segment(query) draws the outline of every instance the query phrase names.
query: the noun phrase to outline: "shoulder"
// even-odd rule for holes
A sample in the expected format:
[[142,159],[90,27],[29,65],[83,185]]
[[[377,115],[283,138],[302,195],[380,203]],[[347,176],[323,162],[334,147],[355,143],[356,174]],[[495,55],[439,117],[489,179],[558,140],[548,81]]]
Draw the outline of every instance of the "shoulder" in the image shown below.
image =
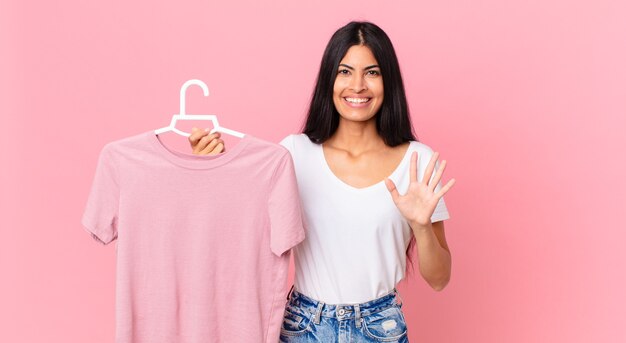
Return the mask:
[[308,144],[315,144],[310,141],[310,140],[306,134],[302,133],[298,134],[291,134],[285,137],[280,143],[283,146],[287,148],[292,148],[297,145]]
[[300,154],[305,153],[315,147],[318,144],[312,143],[307,135],[302,133],[303,134],[293,134],[289,135],[283,139],[279,144],[286,148],[293,156]]
[[[247,139],[247,144],[245,148],[247,154],[252,154],[255,156],[260,157],[267,160],[281,160],[289,156],[289,152],[284,145],[271,142],[252,136],[248,135],[243,139]],[[242,142],[237,143],[241,144]]]
[[410,141],[410,146],[409,144],[408,152],[412,153],[413,152],[417,152],[419,158],[421,156],[430,158],[434,153],[434,150],[429,146],[421,142],[415,141]]
[[101,156],[106,159],[113,159],[117,157],[127,155],[136,151],[137,150],[145,150],[149,146],[148,141],[148,133],[143,133],[127,137],[126,137],[109,142],[104,145],[101,150]]

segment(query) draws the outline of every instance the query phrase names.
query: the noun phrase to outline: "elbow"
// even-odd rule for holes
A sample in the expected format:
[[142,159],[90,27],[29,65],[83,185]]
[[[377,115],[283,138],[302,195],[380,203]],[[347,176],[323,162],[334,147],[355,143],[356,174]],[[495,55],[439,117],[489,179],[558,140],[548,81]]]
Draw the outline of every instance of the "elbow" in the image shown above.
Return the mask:
[[436,291],[439,292],[443,290],[447,285],[447,282],[443,282],[441,283],[435,284],[431,284],[431,288]]
[[420,269],[423,277],[432,289],[438,292],[442,291],[448,284],[450,280],[451,276],[451,262],[448,254],[442,263],[434,265],[425,265],[423,270]]
[[446,275],[432,280],[428,280],[428,283],[432,289],[438,292],[442,291],[448,284],[450,280],[450,275],[448,274]]

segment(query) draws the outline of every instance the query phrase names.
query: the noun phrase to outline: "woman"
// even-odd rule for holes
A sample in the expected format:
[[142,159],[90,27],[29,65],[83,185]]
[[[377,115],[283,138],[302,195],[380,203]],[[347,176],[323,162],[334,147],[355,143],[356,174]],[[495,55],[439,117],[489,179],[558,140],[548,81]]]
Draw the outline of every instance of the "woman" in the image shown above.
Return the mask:
[[[404,89],[397,58],[388,36],[376,25],[366,22],[352,22],[335,32],[325,50],[303,133],[289,136],[280,143],[290,151],[294,162],[307,233],[306,240],[294,249],[296,268],[295,284],[286,307],[280,342],[408,342],[407,331],[395,285],[405,277],[407,259],[416,245],[420,274],[434,290],[442,290],[450,280],[451,258],[445,237],[443,220],[449,217],[442,197],[455,183],[451,179],[443,188],[439,185],[446,162],[435,168],[438,155],[425,145],[416,141],[412,131]],[[196,130],[189,139],[195,154],[214,154],[222,152],[225,146],[218,135]]]

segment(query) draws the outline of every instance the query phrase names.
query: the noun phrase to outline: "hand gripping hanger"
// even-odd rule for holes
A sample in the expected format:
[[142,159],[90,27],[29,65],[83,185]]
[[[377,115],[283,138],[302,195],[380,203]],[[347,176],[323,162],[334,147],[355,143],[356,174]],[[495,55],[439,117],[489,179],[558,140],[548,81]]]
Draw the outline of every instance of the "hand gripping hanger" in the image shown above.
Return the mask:
[[213,125],[212,133],[216,131],[232,135],[236,137],[243,138],[245,134],[229,129],[220,126],[216,115],[204,115],[186,114],[185,107],[186,90],[189,86],[194,85],[201,87],[205,96],[209,96],[209,91],[207,85],[199,79],[193,79],[185,82],[181,88],[180,93],[180,113],[173,115],[169,126],[155,130],[155,134],[160,134],[165,132],[172,131],[183,136],[189,137],[190,133],[182,131],[176,128],[176,122],[179,120],[210,120]]

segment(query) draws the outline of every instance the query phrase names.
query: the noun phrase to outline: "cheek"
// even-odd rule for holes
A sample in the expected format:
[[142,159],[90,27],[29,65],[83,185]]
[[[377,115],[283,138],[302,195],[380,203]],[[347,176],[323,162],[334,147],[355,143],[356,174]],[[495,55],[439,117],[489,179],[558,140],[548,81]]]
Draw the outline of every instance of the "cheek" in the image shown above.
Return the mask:
[[383,80],[373,80],[371,84],[370,85],[370,90],[373,91],[374,95],[382,100],[382,99],[384,95],[384,85],[382,81]]
[[334,83],[333,92],[334,97],[340,97],[342,92],[345,88],[345,84],[344,86],[345,81],[341,80],[342,79],[337,78]]
[[374,83],[376,84],[372,85],[375,97],[377,98],[377,101],[374,110],[376,112],[378,112],[382,106],[382,104],[384,100],[384,86],[382,80],[376,82]]
[[332,96],[334,106],[337,108],[341,106],[341,98],[342,88],[340,87],[338,87],[338,83],[336,82],[335,81],[333,92],[333,98]]

